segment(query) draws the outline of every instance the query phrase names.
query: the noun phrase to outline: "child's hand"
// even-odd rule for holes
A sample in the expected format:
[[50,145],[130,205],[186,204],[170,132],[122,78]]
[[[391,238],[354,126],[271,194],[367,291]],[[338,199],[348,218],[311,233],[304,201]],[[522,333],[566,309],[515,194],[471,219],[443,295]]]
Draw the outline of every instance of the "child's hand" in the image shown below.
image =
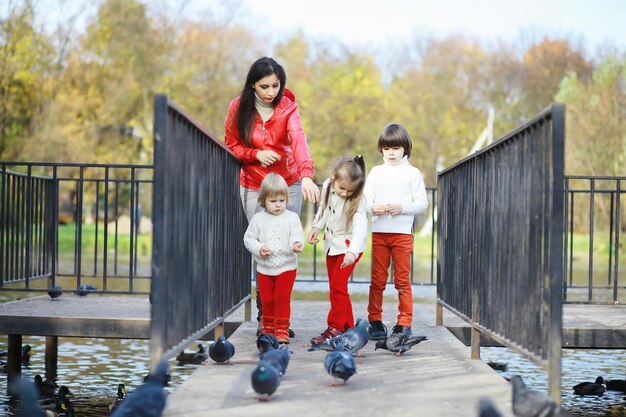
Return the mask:
[[379,204],[372,206],[372,213],[375,215],[383,215],[387,212],[386,211],[385,205]]
[[302,242],[295,242],[292,246],[292,251],[296,253],[301,253],[303,250],[303,246]]
[[272,250],[267,245],[263,245],[260,249],[259,251],[259,255],[263,257],[266,257],[271,255],[272,254]]
[[387,204],[386,206],[386,210],[391,216],[401,214],[403,209],[401,204],[397,203],[393,203],[395,204]]
[[312,227],[309,233],[308,237],[307,242],[311,244],[317,244],[319,241],[318,237],[320,230],[320,229],[316,227]]
[[344,256],[344,259],[341,265],[340,264],[340,268],[343,268],[347,266],[351,265],[355,262],[356,258],[356,255],[351,252],[347,252]]

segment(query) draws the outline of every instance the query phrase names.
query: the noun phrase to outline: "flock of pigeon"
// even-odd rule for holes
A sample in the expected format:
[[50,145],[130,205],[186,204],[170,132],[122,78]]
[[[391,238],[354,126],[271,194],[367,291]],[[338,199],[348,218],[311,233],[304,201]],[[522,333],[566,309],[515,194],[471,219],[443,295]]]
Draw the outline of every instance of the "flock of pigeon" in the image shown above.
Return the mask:
[[[327,351],[323,367],[333,379],[332,385],[336,385],[340,379],[344,384],[357,372],[354,357],[360,355],[359,351],[369,342],[369,322],[359,319],[355,326],[342,334],[326,340],[320,344],[310,346],[309,351]],[[259,360],[251,375],[251,384],[260,401],[266,401],[276,392],[286,371],[292,353],[285,345],[281,345],[273,335],[261,334],[256,343],[260,356]],[[520,376],[515,375],[509,381],[512,386],[512,412],[517,417],[554,417],[571,415],[561,409],[543,393],[529,389]],[[600,377],[594,382],[584,382],[573,387],[575,395],[601,395],[606,388],[626,392],[626,381],[621,380],[605,381]],[[375,349],[385,349],[399,356],[427,338],[426,336],[409,336],[390,343],[390,339],[376,341]],[[227,363],[234,353],[234,348],[229,341],[221,338],[211,348],[219,350],[222,356],[212,355],[209,348],[209,356],[218,363]],[[489,398],[484,397],[479,400],[477,414],[481,417],[500,417],[500,413]]]
[[[323,366],[333,379],[332,385],[336,385],[338,380],[342,380],[344,384],[352,376],[356,373],[356,366],[354,356],[359,356],[359,352],[370,340],[368,331],[369,325],[367,321],[359,319],[354,327],[339,335],[326,340],[320,344],[310,346],[309,351],[327,351]],[[256,345],[260,355],[259,360],[251,374],[251,384],[260,401],[267,401],[277,390],[286,372],[292,352],[288,349],[287,345],[281,345],[275,336],[262,333],[257,339]],[[218,364],[227,364],[235,353],[234,345],[222,336],[209,347],[208,354],[210,358]],[[376,343],[375,349],[385,349],[399,356],[427,338],[426,336],[411,336],[397,340],[391,344],[386,340],[381,340]]]

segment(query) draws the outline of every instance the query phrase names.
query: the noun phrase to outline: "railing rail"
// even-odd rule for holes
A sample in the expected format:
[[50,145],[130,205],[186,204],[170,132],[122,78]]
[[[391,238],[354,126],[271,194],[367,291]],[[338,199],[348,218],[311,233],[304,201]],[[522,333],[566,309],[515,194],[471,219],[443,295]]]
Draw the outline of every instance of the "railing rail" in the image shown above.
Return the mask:
[[225,317],[243,303],[250,300],[251,278],[251,257],[243,244],[243,235],[247,226],[239,195],[239,181],[240,163],[228,149],[214,138],[166,96],[156,95],[155,100],[155,138],[153,216],[154,221],[152,263],[151,355],[153,365],[162,358],[171,358],[186,346],[221,323]]
[[[626,302],[626,271],[619,268],[621,237],[621,233],[626,225],[626,212],[622,209],[623,197],[626,193],[626,177],[590,176],[581,176],[567,175],[565,179],[565,212],[566,220],[564,225],[565,235],[564,243],[565,261],[563,266],[564,274],[564,287],[563,300],[568,303],[603,304],[617,304]],[[580,250],[587,250],[587,257],[577,257],[574,252],[575,245]]]
[[[43,292],[60,283],[65,291],[76,291],[84,283],[96,288],[98,293],[148,293],[148,285],[135,285],[135,278],[149,278],[149,258],[145,249],[138,246],[140,201],[151,197],[152,166],[140,165],[56,163],[36,162],[0,162],[0,289],[7,291]],[[149,231],[142,239],[149,246],[150,240]],[[129,240],[130,244],[121,247],[120,242]],[[128,218],[126,228],[119,224]],[[111,282],[109,278],[125,278]],[[140,257],[139,252],[146,252],[146,256]],[[60,249],[60,234],[64,234],[61,242]],[[109,233],[110,226],[115,228]]]
[[442,324],[442,307],[446,307],[472,325],[472,356],[479,357],[479,333],[484,332],[549,370],[549,392],[554,401],[560,401],[560,373],[562,308],[564,196],[564,106],[554,105],[537,117],[486,148],[462,160],[438,175],[438,281],[437,286],[438,324]]

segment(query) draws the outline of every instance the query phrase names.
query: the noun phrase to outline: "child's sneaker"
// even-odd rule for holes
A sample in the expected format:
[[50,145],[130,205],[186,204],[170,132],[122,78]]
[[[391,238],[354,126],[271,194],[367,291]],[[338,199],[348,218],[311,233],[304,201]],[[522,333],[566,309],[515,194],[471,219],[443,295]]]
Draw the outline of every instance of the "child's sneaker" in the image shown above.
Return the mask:
[[396,347],[406,342],[412,335],[411,327],[407,326],[395,325],[393,328],[392,332],[389,336],[387,340],[387,347]]
[[275,335],[277,339],[280,344],[288,344],[290,343],[289,334],[287,330],[283,329],[278,329],[275,331]]
[[311,345],[317,345],[321,344],[328,339],[332,338],[341,334],[343,333],[339,330],[331,327],[328,327],[327,329],[318,336],[315,337],[310,340]]
[[369,336],[370,340],[385,340],[387,337],[387,330],[385,325],[380,321],[372,321],[368,329]]

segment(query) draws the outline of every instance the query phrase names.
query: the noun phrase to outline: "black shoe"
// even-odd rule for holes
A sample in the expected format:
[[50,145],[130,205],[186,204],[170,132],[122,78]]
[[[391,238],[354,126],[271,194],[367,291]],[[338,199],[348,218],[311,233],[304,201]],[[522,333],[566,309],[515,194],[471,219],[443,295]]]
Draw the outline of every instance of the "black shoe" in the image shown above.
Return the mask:
[[401,345],[405,344],[412,335],[411,327],[407,326],[395,325],[393,328],[392,332],[389,336],[386,342],[388,348],[395,348]]
[[412,331],[410,326],[406,326],[396,325],[393,328],[392,333],[395,334],[403,335],[409,338],[412,336]]
[[295,336],[295,334],[293,330],[292,329],[288,329],[289,338],[294,338]]
[[385,325],[380,321],[372,321],[368,329],[369,336],[370,340],[385,340],[387,337],[387,330]]

